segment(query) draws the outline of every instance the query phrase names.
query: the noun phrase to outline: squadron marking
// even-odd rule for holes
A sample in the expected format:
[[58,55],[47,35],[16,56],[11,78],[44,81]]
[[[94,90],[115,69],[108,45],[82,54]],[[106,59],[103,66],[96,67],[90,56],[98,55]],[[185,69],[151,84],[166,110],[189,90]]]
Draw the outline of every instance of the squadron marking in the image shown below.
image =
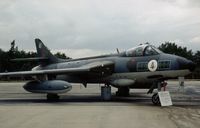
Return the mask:
[[149,71],[154,72],[157,70],[158,66],[158,62],[155,60],[151,60],[150,62],[149,60],[148,67]]

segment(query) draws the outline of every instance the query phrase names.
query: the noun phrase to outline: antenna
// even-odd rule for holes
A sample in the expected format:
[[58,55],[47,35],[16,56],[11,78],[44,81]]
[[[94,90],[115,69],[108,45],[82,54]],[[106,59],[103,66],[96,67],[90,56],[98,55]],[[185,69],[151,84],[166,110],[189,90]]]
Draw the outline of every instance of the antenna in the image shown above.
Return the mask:
[[118,55],[120,53],[118,48],[116,48]]

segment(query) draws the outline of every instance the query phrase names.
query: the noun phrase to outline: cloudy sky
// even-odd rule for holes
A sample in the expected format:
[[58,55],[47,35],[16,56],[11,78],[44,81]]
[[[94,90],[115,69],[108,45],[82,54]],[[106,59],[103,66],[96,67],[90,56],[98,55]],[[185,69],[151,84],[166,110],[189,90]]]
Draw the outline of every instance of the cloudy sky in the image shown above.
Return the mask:
[[15,39],[16,40],[16,44],[20,49],[27,50],[35,50],[34,39],[39,37],[53,52],[58,51],[65,52],[67,55],[75,58],[115,52],[116,47],[123,50],[133,47],[141,43],[149,42],[154,45],[157,46],[166,41],[173,41],[180,45],[188,47],[189,49],[200,50],[200,0],[0,0],[0,49],[8,50],[10,46],[10,42]]

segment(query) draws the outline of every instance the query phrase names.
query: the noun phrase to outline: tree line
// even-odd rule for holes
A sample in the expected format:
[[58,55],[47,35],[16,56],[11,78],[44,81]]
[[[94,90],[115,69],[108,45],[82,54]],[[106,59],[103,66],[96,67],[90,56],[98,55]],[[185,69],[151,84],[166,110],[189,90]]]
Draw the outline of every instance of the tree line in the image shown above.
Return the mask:
[[[26,62],[26,63],[18,61],[16,62],[12,62],[12,59],[19,58],[26,58],[37,57],[37,53],[35,52],[27,52],[23,50],[19,50],[17,46],[15,46],[15,41],[13,41],[12,43],[11,41],[11,46],[9,50],[7,51],[0,49],[0,72],[5,72],[18,71],[22,71],[31,70],[34,66],[38,65],[38,63],[33,61],[31,62]],[[164,42],[166,43],[162,43],[158,48],[162,51],[166,53],[173,54],[184,57],[193,61],[197,64],[197,66],[196,70],[193,74],[188,77],[191,78],[200,78],[200,51],[197,51],[193,52],[192,50],[188,50],[187,47],[178,46],[175,42]],[[58,52],[55,54],[53,54],[59,58],[66,59],[71,59],[64,54],[65,53]]]
[[[15,41],[12,41],[11,44],[11,46],[9,50],[7,51],[5,51],[0,48],[0,72],[23,71],[30,70],[37,65],[38,65],[38,62],[33,61],[29,62],[25,62],[25,63],[21,61],[22,62],[18,61],[12,61],[12,59],[21,58],[30,58],[37,57],[37,53],[35,52],[27,52],[23,50],[18,50],[18,48],[19,47],[15,46]],[[64,54],[65,53],[58,52],[55,54],[53,54],[59,58],[64,59],[71,59]]]

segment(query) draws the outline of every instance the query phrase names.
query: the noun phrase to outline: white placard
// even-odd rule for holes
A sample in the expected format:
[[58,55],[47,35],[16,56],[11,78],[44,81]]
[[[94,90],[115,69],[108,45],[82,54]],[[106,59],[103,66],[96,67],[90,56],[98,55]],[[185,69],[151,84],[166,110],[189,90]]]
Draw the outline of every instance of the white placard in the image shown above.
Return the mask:
[[161,105],[162,106],[171,106],[172,104],[171,96],[170,95],[169,91],[160,91],[162,92],[158,92],[159,97]]

